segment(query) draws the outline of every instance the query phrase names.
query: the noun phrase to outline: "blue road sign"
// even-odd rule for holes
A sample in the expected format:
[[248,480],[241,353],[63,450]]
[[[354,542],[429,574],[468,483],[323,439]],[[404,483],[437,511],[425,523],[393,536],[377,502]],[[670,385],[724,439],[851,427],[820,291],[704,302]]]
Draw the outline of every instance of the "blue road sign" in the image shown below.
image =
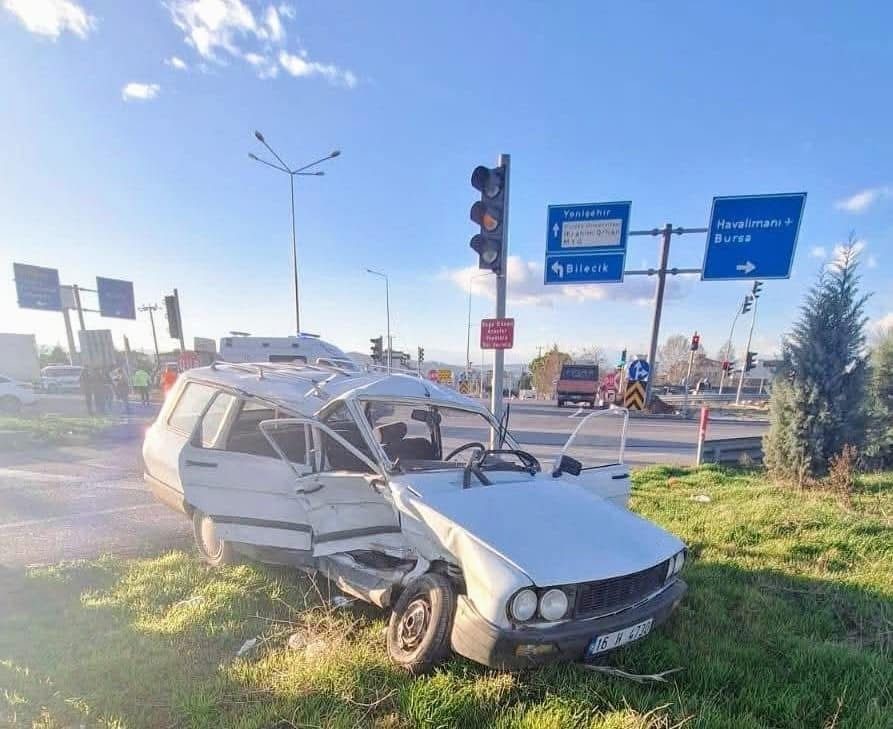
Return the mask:
[[621,253],[613,254],[561,255],[546,254],[544,283],[548,285],[562,284],[607,283],[622,281],[625,255]]
[[132,282],[121,280],[100,277],[96,277],[97,291],[101,316],[131,319],[135,319],[135,304],[133,286]]
[[701,280],[723,280],[789,278],[806,197],[806,193],[722,197],[715,197],[713,201]]
[[570,284],[622,282],[630,217],[631,202],[619,202],[548,206],[544,284]]
[[58,269],[49,268],[17,263],[13,263],[18,305],[23,308],[60,311],[62,307]]
[[650,366],[648,362],[642,359],[635,359],[628,365],[628,380],[634,382],[647,382],[650,374]]

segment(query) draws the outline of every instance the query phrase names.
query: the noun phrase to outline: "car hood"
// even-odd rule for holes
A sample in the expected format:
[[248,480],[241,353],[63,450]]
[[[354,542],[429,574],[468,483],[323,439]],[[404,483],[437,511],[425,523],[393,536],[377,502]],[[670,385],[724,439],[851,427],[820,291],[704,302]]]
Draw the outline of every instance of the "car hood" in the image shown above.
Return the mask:
[[444,517],[446,521],[461,528],[528,576],[538,586],[575,583],[605,579],[632,573],[651,567],[670,557],[684,547],[681,540],[646,520],[576,485],[543,474],[525,482],[503,483],[460,490],[429,492],[421,497],[424,504]]

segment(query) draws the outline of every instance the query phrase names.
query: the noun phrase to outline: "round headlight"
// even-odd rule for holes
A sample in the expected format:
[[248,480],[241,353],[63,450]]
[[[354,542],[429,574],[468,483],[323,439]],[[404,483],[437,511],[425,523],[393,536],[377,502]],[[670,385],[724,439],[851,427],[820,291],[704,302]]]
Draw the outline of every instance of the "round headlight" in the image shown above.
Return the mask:
[[512,616],[519,621],[528,621],[534,616],[537,606],[537,597],[535,592],[530,589],[523,589],[517,593],[511,602],[510,609]]
[[560,589],[554,588],[545,592],[541,597],[539,606],[540,614],[545,620],[552,621],[558,620],[566,614],[568,606],[568,600],[566,594]]

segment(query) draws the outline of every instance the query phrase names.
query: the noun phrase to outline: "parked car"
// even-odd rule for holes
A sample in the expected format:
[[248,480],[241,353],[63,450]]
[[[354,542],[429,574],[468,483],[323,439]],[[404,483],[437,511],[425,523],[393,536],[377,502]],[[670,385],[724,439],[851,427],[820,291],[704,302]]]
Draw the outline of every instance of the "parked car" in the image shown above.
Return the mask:
[[599,387],[599,369],[597,364],[568,364],[562,366],[559,378],[556,385],[556,396],[557,406],[561,407],[566,403],[589,404],[590,408],[595,408],[600,398]]
[[[670,615],[688,589],[679,576],[687,552],[681,540],[628,510],[629,470],[621,461],[596,467],[570,457],[584,419],[550,466],[543,468],[481,404],[429,381],[403,374],[350,373],[332,366],[218,363],[182,373],[146,436],[143,448],[146,480],[158,499],[191,518],[199,555],[212,566],[245,557],[322,572],[344,592],[391,611],[386,641],[391,659],[413,673],[428,670],[453,651],[491,667],[518,668],[555,660],[587,660],[643,637]],[[594,412],[588,418],[626,414],[619,409]]]
[[36,398],[33,391],[33,386],[29,383],[22,382],[0,374],[0,413],[9,414],[15,414],[20,412],[23,406],[29,406],[35,404]]
[[49,365],[42,368],[40,372],[40,377],[39,386],[42,391],[50,393],[71,392],[76,391],[80,389],[80,379],[83,368],[81,366],[69,365]]

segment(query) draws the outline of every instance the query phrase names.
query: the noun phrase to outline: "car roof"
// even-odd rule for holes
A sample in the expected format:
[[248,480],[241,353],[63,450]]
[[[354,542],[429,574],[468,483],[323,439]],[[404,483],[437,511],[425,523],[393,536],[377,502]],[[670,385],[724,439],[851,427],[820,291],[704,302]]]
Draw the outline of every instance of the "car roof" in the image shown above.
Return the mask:
[[484,413],[488,411],[481,404],[450,389],[411,374],[375,372],[351,372],[324,365],[306,365],[294,363],[234,363],[216,362],[210,366],[190,369],[181,375],[187,381],[201,381],[236,389],[246,394],[279,404],[302,415],[311,416],[334,401],[359,398],[408,399],[423,399],[445,406],[453,406]]

